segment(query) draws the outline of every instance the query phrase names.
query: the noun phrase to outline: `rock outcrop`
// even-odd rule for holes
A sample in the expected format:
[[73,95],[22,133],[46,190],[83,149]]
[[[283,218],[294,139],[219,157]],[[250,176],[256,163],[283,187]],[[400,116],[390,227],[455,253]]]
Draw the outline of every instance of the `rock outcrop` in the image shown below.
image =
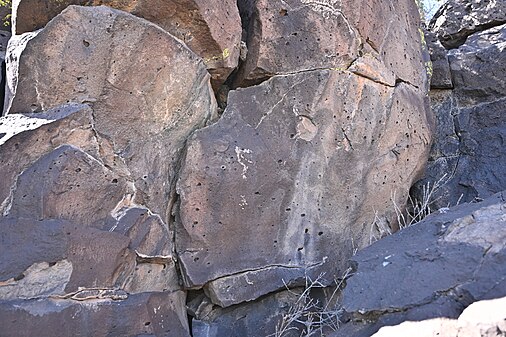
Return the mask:
[[[370,244],[380,225],[388,231],[398,229],[397,206],[404,207],[411,184],[421,176],[428,156],[434,124],[427,97],[426,53],[416,5],[408,0],[340,3],[336,1],[197,1],[41,1],[17,0],[14,5],[15,34],[7,51],[6,115],[0,119],[0,298],[0,327],[9,333],[54,335],[59,320],[65,335],[104,335],[209,336],[271,334],[284,325],[278,318],[290,315],[292,306],[301,306],[308,280],[315,280],[323,304],[337,299],[324,288],[339,281],[355,251]],[[218,94],[223,112],[219,120],[213,89],[229,78]],[[241,64],[235,73],[242,37]],[[338,310],[332,312],[332,322],[337,325]],[[245,28],[241,33],[239,7]]]
[[318,1],[302,0],[280,1],[256,1],[240,0],[239,4],[243,13],[243,21],[247,23],[247,37],[248,57],[240,69],[236,84],[242,86],[246,84],[257,83],[273,75],[288,74],[317,69],[346,69],[362,55],[370,56],[359,60],[364,61],[372,60],[373,63],[366,62],[366,70],[376,69],[379,73],[385,72],[398,80],[408,82],[421,88],[425,86],[426,76],[423,70],[423,63],[418,10],[411,1],[407,0],[385,2],[381,1],[349,1],[345,2],[330,0]]
[[[10,44],[10,57],[7,61],[8,74],[7,113],[40,112],[71,102],[88,103],[93,106],[89,123],[94,134],[97,150],[104,165],[119,172],[133,184],[130,191],[131,203],[145,206],[166,219],[171,202],[171,188],[175,182],[178,159],[185,141],[192,131],[203,126],[215,112],[215,102],[208,82],[209,76],[203,62],[179,41],[155,25],[126,13],[105,7],[73,7],[68,8],[48,24],[44,30],[14,37]],[[57,60],[52,56],[64,53],[66,57]],[[53,117],[46,113],[48,120]],[[125,195],[125,203],[130,199]]]
[[[264,294],[284,287],[283,280],[289,284],[303,280],[308,273],[316,276],[324,270],[341,270],[354,248],[366,245],[369,241],[370,225],[377,211],[380,217],[392,220],[391,191],[399,191],[399,203],[406,197],[406,189],[421,170],[431,136],[423,96],[419,90],[403,82],[392,88],[346,71],[322,70],[283,76],[276,76],[260,85],[231,92],[227,109],[218,123],[196,132],[191,139],[178,184],[178,190],[181,200],[179,210],[181,225],[177,232],[177,250],[187,287],[204,287],[215,303],[225,306],[251,300]],[[391,132],[396,128],[402,132]]]
[[462,0],[449,0],[441,7],[430,22],[429,29],[435,32],[443,45],[448,49],[457,48],[466,42],[467,37],[477,32],[483,31],[495,26],[501,25],[506,23],[506,3],[503,1]]
[[[89,6],[106,5],[146,19],[156,24],[182,41],[194,52],[203,59],[213,79],[213,83],[216,88],[225,81],[238,64],[239,58],[241,35],[241,23],[238,10],[234,0],[187,0],[181,1],[147,0],[120,1],[114,0],[60,0],[56,1],[38,0],[13,0],[13,11],[12,18],[14,34],[21,34],[37,30],[43,27],[69,5],[84,5]],[[134,43],[133,39],[130,43]]]
[[[432,120],[425,103],[424,91],[426,80],[422,58],[423,47],[418,30],[418,14],[416,6],[407,1],[389,7],[384,13],[397,23],[397,29],[381,37],[355,13],[347,18],[344,10],[328,11],[327,7],[304,1],[269,4],[264,1],[242,3],[243,18],[248,22],[248,55],[235,80],[243,85],[269,79],[258,85],[229,92],[227,109],[216,124],[195,132],[189,142],[177,189],[180,199],[177,215],[176,246],[185,287],[202,288],[214,303],[224,307],[252,300],[285,287],[302,285],[308,275],[315,277],[325,271],[332,271],[323,282],[330,284],[344,267],[353,250],[369,243],[371,224],[375,216],[388,225],[395,227],[395,215],[391,200],[402,205],[407,198],[407,188],[423,168],[431,138]],[[312,46],[311,57],[296,52],[303,44]],[[407,45],[406,55],[392,52]],[[400,17],[395,10],[400,8],[409,15]],[[378,10],[382,8],[378,2],[370,5]],[[323,52],[324,45],[335,49]],[[367,6],[363,12],[375,12]]]
[[[456,48],[449,50],[443,49],[438,41],[432,38],[428,38],[434,72],[430,94],[432,107],[437,120],[437,129],[426,176],[416,185],[415,194],[422,195],[424,186],[432,186],[439,180],[443,186],[434,193],[434,209],[469,201],[483,199],[506,188],[506,178],[503,167],[506,160],[503,143],[506,136],[506,82],[503,76],[498,76],[506,71],[506,24],[497,24],[506,21],[504,2],[452,1],[438,13],[435,22],[444,22],[444,25],[433,25],[434,32],[443,44],[449,41],[443,38],[451,36],[463,43]],[[468,32],[462,38],[457,34],[446,33],[450,28]],[[474,28],[463,29],[470,22],[475,22]],[[460,9],[455,12],[454,8],[468,8],[465,16]]]
[[[8,50],[9,93],[7,115],[0,119],[0,230],[1,244],[0,293],[2,325],[7,334],[18,332],[29,335],[47,325],[51,327],[38,335],[52,336],[60,326],[54,322],[64,321],[65,334],[114,335],[146,334],[184,336],[189,335],[189,326],[184,305],[186,294],[180,286],[174,251],[174,236],[171,212],[175,191],[175,180],[185,140],[196,129],[204,126],[216,115],[216,105],[205,63],[181,42],[157,26],[127,13],[104,7],[82,7],[70,6],[41,30],[15,37]],[[134,52],[137,57],[124,57]]]
[[[360,252],[351,259],[355,269],[352,275],[347,281],[342,296],[342,308],[347,312],[348,322],[332,336],[342,336],[353,337],[373,335],[380,327],[395,325],[405,321],[418,321],[444,317],[456,319],[468,305],[476,301],[497,298],[506,296],[506,217],[506,192],[502,192],[480,203],[461,205],[443,214],[431,215],[422,222],[381,240]],[[386,329],[377,336],[383,336],[387,333],[395,330]],[[473,336],[487,336],[477,334]]]

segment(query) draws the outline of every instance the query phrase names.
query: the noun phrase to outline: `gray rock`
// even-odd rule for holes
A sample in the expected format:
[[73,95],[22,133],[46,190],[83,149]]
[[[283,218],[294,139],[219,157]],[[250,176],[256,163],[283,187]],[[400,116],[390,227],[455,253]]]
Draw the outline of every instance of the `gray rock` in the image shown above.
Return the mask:
[[[288,314],[291,308],[295,308],[301,289],[295,289],[290,291],[283,291],[263,298],[251,303],[243,304],[224,309],[215,306],[202,316],[192,320],[192,335],[195,337],[211,337],[228,336],[232,337],[249,336],[267,336],[276,334],[276,328],[280,328],[284,315]],[[300,332],[292,330],[283,334],[283,336],[299,336]]]
[[432,74],[430,84],[431,89],[449,89],[453,88],[452,77],[448,58],[447,51],[441,44],[434,33],[425,29],[424,33],[430,55],[432,66]]
[[[376,214],[393,225],[395,214],[391,200],[392,191],[398,191],[396,202],[400,204],[405,200],[409,186],[423,168],[431,137],[431,115],[426,111],[422,92],[404,83],[391,87],[348,72],[323,70],[276,77],[257,86],[230,92],[227,111],[216,124],[197,131],[191,139],[178,183],[178,190],[181,200],[177,231],[177,248],[185,286],[193,288],[206,286],[214,302],[224,306],[249,300],[284,286],[280,280],[290,283],[307,274],[313,277],[323,271],[342,269],[353,250],[369,243],[372,220]],[[328,273],[327,283],[336,277]]]
[[466,43],[456,49],[450,50],[449,55],[450,65],[454,83],[454,91],[460,106],[471,107],[480,104],[503,99],[506,95],[506,80],[501,76],[496,76],[506,71],[506,24],[504,25],[495,27],[485,31],[474,34],[467,39]]
[[397,326],[381,328],[373,337],[393,337],[410,336],[414,335],[422,337],[438,336],[445,337],[493,337],[503,335],[506,331],[506,298],[493,299],[495,300],[481,301],[477,302],[468,307],[457,320],[453,320],[442,318],[432,320],[417,322],[405,322]]
[[342,295],[342,306],[351,316],[351,321],[332,336],[370,336],[382,326],[395,325],[407,320],[419,321],[440,317],[457,318],[466,307],[473,302],[480,300],[506,296],[505,286],[506,272],[500,265],[504,260],[506,251],[505,240],[505,219],[506,207],[504,192],[492,197],[481,203],[460,205],[444,214],[437,214],[427,217],[424,221],[381,240],[351,258],[356,270],[348,280]]
[[430,22],[429,29],[437,34],[440,41],[447,49],[457,48],[466,42],[467,37],[477,32],[506,23],[506,5],[504,1],[460,0],[449,0],[441,7]]
[[437,130],[425,178],[416,184],[414,192],[419,199],[422,195],[424,186],[432,185],[442,178],[444,185],[434,193],[434,209],[469,201],[485,198],[506,188],[506,178],[503,165],[506,159],[502,141],[506,138],[506,83],[503,77],[496,75],[506,72],[506,24],[471,35],[463,45],[449,52],[449,57],[454,89],[450,91],[430,91],[432,107],[437,118]]
[[0,301],[0,323],[2,327],[2,334],[9,336],[31,336],[35,335],[43,337],[58,336],[183,336],[190,336],[186,313],[184,309],[185,295],[181,290],[170,293],[145,293],[118,297],[105,295],[99,296],[92,296],[83,300],[51,298],[22,301]]

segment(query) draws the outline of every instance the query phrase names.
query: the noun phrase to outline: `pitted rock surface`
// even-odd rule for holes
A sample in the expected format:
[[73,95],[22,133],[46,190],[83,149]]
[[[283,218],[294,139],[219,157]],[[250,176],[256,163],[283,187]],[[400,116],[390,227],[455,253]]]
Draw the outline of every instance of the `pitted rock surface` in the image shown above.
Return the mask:
[[[41,112],[69,102],[86,103],[93,106],[92,127],[101,152],[102,160],[106,166],[114,167],[128,177],[134,184],[135,193],[133,202],[144,205],[165,218],[175,175],[177,161],[185,140],[192,131],[205,125],[206,121],[215,113],[216,107],[205,65],[198,57],[172,36],[155,25],[126,13],[105,7],[83,7],[71,6],[39,32],[19,36],[19,44],[13,43],[8,66],[9,89],[7,113]],[[53,56],[64,51],[67,56],[54,61]],[[136,57],[124,57],[135,53]]]
[[411,83],[421,88],[426,86],[427,79],[423,70],[423,48],[419,27],[420,21],[417,6],[410,0],[392,1],[349,1],[331,0],[317,1],[307,0],[273,1],[261,0],[256,2],[241,0],[238,4],[242,10],[243,21],[247,23],[248,35],[247,41],[248,57],[239,71],[237,85],[256,83],[277,74],[287,74],[310,70],[325,69],[347,69],[359,56],[369,54],[395,75],[397,79]]
[[[370,225],[376,212],[387,221],[393,221],[390,197],[395,190],[399,201],[406,198],[407,188],[423,167],[431,137],[431,120],[420,91],[403,82],[392,88],[349,72],[324,70],[284,76],[276,76],[258,86],[231,92],[227,109],[219,122],[195,133],[190,142],[178,185],[181,202],[179,212],[181,224],[176,233],[178,252],[186,287],[203,287],[208,281],[211,298],[222,305],[230,305],[273,290],[255,285],[265,283],[282,288],[281,278],[288,283],[309,274],[318,274],[324,270],[340,270],[355,247],[364,246],[369,241]],[[233,301],[228,297],[228,292],[235,294]]]
[[176,1],[154,0],[134,0],[130,1],[120,0],[60,0],[56,1],[36,0],[13,0],[13,33],[18,34],[34,31],[43,27],[69,5],[78,5],[93,6],[104,5],[124,11],[143,18],[156,24],[183,42],[194,52],[204,60],[209,71],[212,75],[214,87],[217,87],[225,81],[230,74],[237,66],[239,59],[241,32],[241,22],[235,0],[190,0]]

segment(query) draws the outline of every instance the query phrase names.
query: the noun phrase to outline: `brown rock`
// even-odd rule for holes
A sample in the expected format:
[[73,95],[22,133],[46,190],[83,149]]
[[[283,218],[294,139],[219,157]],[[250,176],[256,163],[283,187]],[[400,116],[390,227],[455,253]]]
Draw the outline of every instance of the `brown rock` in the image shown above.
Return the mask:
[[[146,206],[165,220],[167,208],[171,203],[171,193],[179,154],[188,135],[195,129],[204,125],[217,109],[209,82],[209,76],[203,62],[179,41],[155,25],[126,13],[105,7],[81,7],[71,6],[53,20],[41,31],[18,37],[20,44],[13,43],[8,64],[10,94],[7,98],[9,113],[46,110],[67,102],[88,103],[93,106],[92,127],[104,166],[112,167],[133,183],[133,196],[124,198],[125,203],[133,202]],[[54,59],[54,55],[64,52],[66,57]]]
[[126,181],[94,158],[75,147],[64,145],[44,156],[17,176],[15,183],[11,188],[11,194],[4,209],[4,214],[16,217],[35,217],[41,220],[46,219],[69,219],[84,224],[95,224],[100,227],[98,222],[109,217],[111,212],[121,200],[126,190]]
[[69,0],[57,1],[35,0],[14,0],[15,4],[13,15],[13,31],[16,35],[42,28],[54,17],[70,5],[104,5],[125,11],[153,22],[185,43],[189,48],[203,59],[212,77],[216,89],[225,81],[230,73],[235,69],[238,63],[241,34],[241,22],[235,0],[186,0],[182,1],[148,0],[121,1],[115,0]]
[[[283,286],[279,280],[289,283],[301,278],[305,273],[317,275],[321,272],[342,268],[353,249],[369,243],[370,227],[376,211],[381,218],[393,220],[391,193],[397,190],[396,201],[400,204],[405,200],[409,186],[423,167],[428,150],[431,126],[422,93],[411,86],[403,83],[390,87],[348,72],[324,70],[285,76],[276,76],[261,85],[231,92],[227,109],[218,123],[196,132],[190,142],[178,185],[181,201],[180,210],[181,224],[177,231],[177,247],[186,287],[202,287],[208,283],[207,290],[215,302],[225,306],[247,300]],[[336,275],[325,275],[330,280]]]
[[236,85],[243,86],[252,83],[257,83],[273,75],[294,73],[302,71],[321,69],[347,69],[359,56],[368,55],[382,63],[387,69],[395,74],[397,79],[411,83],[421,88],[426,86],[426,76],[423,70],[422,52],[424,48],[419,29],[420,22],[418,9],[412,1],[406,0],[384,3],[384,1],[352,1],[344,2],[332,0],[316,1],[307,0],[273,1],[262,0],[255,2],[244,0],[239,2],[243,15],[243,21],[249,22],[247,43],[248,56],[240,71]]

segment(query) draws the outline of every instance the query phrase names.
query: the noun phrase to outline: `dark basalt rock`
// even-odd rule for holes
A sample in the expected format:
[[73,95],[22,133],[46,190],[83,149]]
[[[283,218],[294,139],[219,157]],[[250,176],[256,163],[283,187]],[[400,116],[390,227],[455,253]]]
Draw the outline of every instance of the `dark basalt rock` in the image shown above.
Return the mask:
[[343,309],[350,314],[350,321],[331,336],[371,336],[382,326],[395,325],[405,321],[420,321],[438,317],[457,318],[468,305],[476,301],[506,296],[506,270],[503,265],[506,258],[506,248],[504,244],[506,235],[504,214],[506,210],[504,191],[481,203],[461,205],[443,214],[434,214],[417,224],[379,241],[360,252],[351,259],[355,270],[351,277],[347,280],[342,302]]

